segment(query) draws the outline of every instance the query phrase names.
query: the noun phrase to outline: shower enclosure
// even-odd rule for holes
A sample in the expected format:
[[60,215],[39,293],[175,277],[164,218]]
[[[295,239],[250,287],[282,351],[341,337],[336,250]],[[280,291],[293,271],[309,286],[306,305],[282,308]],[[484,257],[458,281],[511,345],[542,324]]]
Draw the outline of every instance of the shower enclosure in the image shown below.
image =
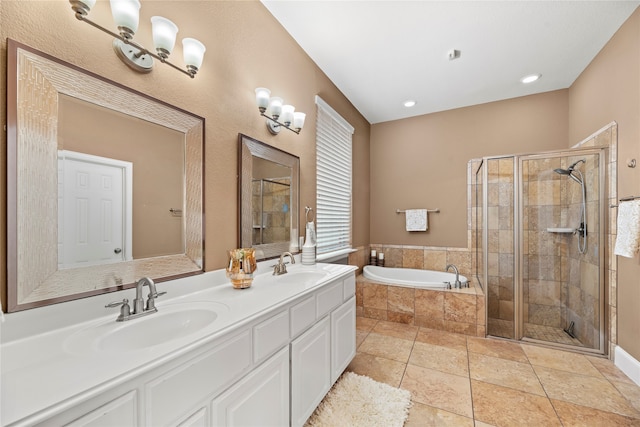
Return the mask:
[[476,260],[477,276],[485,291],[487,311],[487,335],[519,340],[532,341],[594,353],[605,353],[605,343],[605,222],[607,148],[590,148],[523,155],[484,158],[477,169],[475,178]]

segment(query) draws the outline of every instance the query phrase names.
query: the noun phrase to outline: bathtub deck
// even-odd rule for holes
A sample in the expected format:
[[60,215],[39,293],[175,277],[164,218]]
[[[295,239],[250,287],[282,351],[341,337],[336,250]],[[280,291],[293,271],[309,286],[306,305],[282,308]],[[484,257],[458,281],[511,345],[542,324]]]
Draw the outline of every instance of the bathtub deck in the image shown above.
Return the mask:
[[359,274],[356,283],[356,310],[358,316],[379,320],[384,320],[473,336],[485,337],[486,331],[486,321],[485,298],[481,288],[471,281],[468,288],[456,289],[419,289],[403,286],[396,286],[372,281]]

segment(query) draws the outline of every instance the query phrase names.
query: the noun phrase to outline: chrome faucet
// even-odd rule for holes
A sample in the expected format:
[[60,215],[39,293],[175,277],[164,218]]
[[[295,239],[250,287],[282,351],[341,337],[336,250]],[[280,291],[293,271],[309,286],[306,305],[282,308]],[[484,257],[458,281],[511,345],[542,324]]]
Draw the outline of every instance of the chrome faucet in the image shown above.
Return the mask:
[[[158,311],[155,305],[155,299],[160,296],[166,294],[166,292],[157,292],[155,284],[151,278],[147,277],[142,277],[136,284],[136,295],[133,301],[133,309],[131,310],[128,299],[124,299],[121,301],[112,302],[104,306],[107,308],[121,306],[120,314],[116,320],[117,321],[124,321],[129,320],[146,315],[154,313]],[[145,306],[143,295],[143,289],[146,284],[149,288],[149,292],[147,301]]]
[[458,269],[455,265],[451,264],[448,264],[446,267],[446,272],[448,272],[450,268],[453,268],[455,275],[455,285],[454,283],[455,288],[462,288],[462,284],[460,280],[459,279],[459,273]]
[[283,252],[281,255],[278,263],[274,265],[273,275],[279,275],[286,274],[287,272],[286,265],[284,262],[284,258],[285,256],[289,256],[291,260],[291,264],[295,264],[295,260],[293,256],[290,252]]

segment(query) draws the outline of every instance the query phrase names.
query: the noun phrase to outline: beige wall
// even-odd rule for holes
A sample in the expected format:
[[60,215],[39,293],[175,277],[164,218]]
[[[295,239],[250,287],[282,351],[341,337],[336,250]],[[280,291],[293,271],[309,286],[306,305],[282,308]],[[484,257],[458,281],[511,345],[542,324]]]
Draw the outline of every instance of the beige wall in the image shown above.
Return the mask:
[[[204,117],[206,121],[205,136],[205,270],[221,269],[226,263],[226,249],[237,247],[237,133],[242,133],[299,156],[301,161],[300,206],[315,206],[315,95],[319,95],[355,127],[353,156],[354,160],[354,221],[353,246],[367,245],[369,241],[369,143],[370,125],[319,69],[262,5],[256,1],[146,1],[142,4],[140,26],[136,40],[146,46],[152,46],[149,17],[155,14],[170,17],[180,28],[179,36],[197,38],[207,46],[203,67],[194,80],[163,65],[157,65],[151,74],[138,74],[126,67],[113,53],[110,37],[75,19],[68,1],[4,1],[0,3],[0,31],[2,67],[0,78],[0,97],[6,98],[6,37],[11,38],[107,78]],[[276,137],[269,133],[255,106],[254,87],[265,86],[307,114],[306,124],[300,135],[284,130]],[[6,282],[5,270],[6,254],[6,176],[0,173],[1,200],[0,206],[0,267],[2,282]],[[99,0],[90,17],[106,26],[113,26],[108,2]],[[2,133],[1,163],[6,165],[6,133]],[[181,48],[177,46],[174,63],[181,64]],[[1,102],[1,115],[5,118],[5,102]]]
[[[618,123],[618,190],[618,196],[640,195],[640,168],[631,169],[626,166],[627,159],[635,158],[640,160],[640,9],[638,9],[619,30],[576,81],[569,90],[569,145],[573,145],[612,121]],[[617,284],[612,284],[617,293],[612,292],[612,310],[617,311],[617,344],[639,361],[640,358],[640,262],[637,256],[631,259],[618,256],[618,273]],[[616,343],[616,337],[612,337],[612,341]],[[611,214],[617,214],[614,209]],[[615,311],[612,317],[616,318]]]
[[[371,132],[371,242],[378,244],[394,244],[428,246],[467,247],[467,163],[470,159],[486,156],[549,150],[566,147],[568,132],[568,90],[560,90],[546,93],[480,105],[373,125]],[[405,210],[410,208],[439,208],[441,213],[429,213],[429,231],[408,233],[405,229],[404,215],[396,213],[396,209]]]

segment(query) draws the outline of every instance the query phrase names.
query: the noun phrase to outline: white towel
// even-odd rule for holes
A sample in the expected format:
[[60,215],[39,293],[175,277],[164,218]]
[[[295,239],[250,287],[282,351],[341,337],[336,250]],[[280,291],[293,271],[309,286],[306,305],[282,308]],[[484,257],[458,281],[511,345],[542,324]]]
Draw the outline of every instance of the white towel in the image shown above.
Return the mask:
[[618,207],[618,213],[617,226],[618,234],[617,234],[614,254],[622,256],[632,258],[637,254],[640,247],[640,199],[636,200],[621,202]]
[[411,209],[405,211],[406,223],[406,231],[426,231],[428,228],[427,209]]

